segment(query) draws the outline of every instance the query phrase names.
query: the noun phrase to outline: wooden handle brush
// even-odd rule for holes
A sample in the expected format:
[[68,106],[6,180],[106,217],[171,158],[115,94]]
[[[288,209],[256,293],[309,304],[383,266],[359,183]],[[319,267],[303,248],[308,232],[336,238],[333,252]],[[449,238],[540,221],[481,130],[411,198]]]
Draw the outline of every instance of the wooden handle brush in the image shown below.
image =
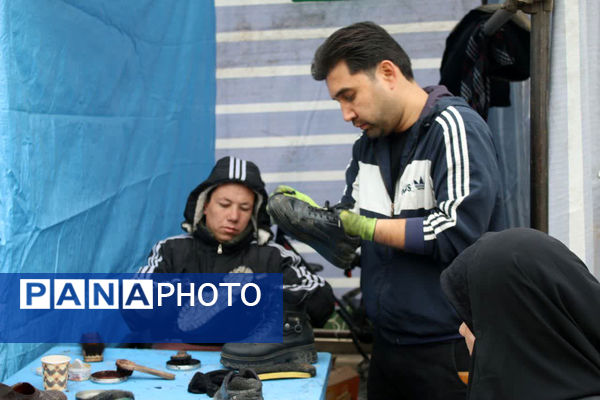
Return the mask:
[[139,365],[131,361],[124,359],[118,359],[116,362],[117,370],[123,374],[128,376],[131,375],[134,370],[158,376],[162,378],[171,380],[175,379],[175,375],[171,373],[166,372]]

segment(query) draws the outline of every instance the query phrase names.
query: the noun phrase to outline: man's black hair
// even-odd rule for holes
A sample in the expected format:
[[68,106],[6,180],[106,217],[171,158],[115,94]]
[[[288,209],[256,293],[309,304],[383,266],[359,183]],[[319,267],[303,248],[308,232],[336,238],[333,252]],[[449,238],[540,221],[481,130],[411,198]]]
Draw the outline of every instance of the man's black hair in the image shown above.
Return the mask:
[[311,68],[313,78],[320,81],[326,79],[331,69],[336,66],[339,61],[345,61],[351,74],[363,71],[369,72],[383,60],[390,60],[398,67],[406,79],[414,80],[410,59],[401,46],[393,39],[391,35],[380,26],[372,22],[359,22],[340,29],[333,33],[316,51]]

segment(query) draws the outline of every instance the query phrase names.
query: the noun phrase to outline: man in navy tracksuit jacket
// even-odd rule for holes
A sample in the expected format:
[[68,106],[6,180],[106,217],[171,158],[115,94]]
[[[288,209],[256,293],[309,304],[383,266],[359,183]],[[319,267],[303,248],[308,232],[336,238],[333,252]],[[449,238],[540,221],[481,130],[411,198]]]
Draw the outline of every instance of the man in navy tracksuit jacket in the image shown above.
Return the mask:
[[316,52],[311,72],[316,80],[326,80],[331,97],[339,102],[345,119],[361,129],[364,134],[354,143],[352,158],[346,172],[346,186],[342,201],[350,210],[341,212],[340,218],[347,233],[361,236],[361,287],[367,312],[376,329],[368,382],[368,399],[465,399],[467,387],[459,380],[457,370],[468,370],[468,355],[458,333],[460,321],[442,293],[439,282],[440,273],[459,253],[486,232],[505,228],[501,181],[496,152],[490,131],[484,120],[460,98],[454,97],[442,86],[422,89],[414,80],[408,56],[387,32],[373,23],[358,23],[339,30],[330,36]]

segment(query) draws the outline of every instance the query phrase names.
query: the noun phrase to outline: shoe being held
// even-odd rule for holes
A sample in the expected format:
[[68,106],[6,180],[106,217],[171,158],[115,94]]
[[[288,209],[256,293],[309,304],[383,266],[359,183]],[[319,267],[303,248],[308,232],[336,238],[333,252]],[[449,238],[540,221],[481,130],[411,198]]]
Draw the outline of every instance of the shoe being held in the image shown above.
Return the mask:
[[344,269],[349,269],[357,264],[357,257],[356,250],[360,245],[360,237],[348,235],[345,231],[339,216],[340,210],[328,206],[321,208],[309,197],[287,186],[280,186],[270,197],[268,203],[268,211],[276,224],[287,234],[311,247],[335,266]]

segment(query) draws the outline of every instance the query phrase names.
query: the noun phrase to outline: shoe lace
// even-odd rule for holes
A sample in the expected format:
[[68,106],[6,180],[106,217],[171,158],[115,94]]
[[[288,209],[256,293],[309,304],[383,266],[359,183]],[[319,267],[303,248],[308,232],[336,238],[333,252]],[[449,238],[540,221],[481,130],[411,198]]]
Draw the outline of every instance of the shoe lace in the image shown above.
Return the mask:
[[333,208],[330,205],[329,201],[325,201],[324,208],[317,208],[312,206],[308,206],[308,210],[307,213],[309,217],[316,219],[324,220],[330,223],[338,225],[339,221],[337,215]]

